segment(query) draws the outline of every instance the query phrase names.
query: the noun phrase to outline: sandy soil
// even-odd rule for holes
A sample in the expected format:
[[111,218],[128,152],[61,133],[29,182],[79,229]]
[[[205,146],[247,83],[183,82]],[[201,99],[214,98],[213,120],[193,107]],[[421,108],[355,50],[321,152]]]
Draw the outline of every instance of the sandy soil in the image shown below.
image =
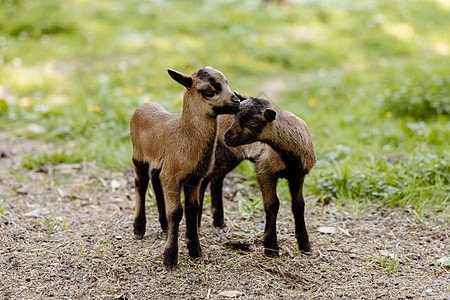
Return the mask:
[[282,203],[278,224],[279,241],[282,252],[279,258],[271,258],[264,255],[261,241],[264,215],[260,204],[250,217],[240,211],[235,191],[240,188],[244,179],[234,173],[227,182],[226,219],[227,226],[223,229],[213,228],[208,204],[205,210],[200,235],[204,256],[195,260],[188,257],[182,234],[180,243],[179,266],[167,269],[162,262],[164,236],[160,230],[154,202],[149,199],[147,229],[144,241],[133,240],[132,225],[134,202],[133,173],[131,169],[113,173],[97,168],[94,163],[67,165],[42,166],[33,170],[25,170],[19,166],[24,155],[46,151],[55,147],[35,141],[16,139],[0,133],[0,299],[226,299],[221,293],[229,291],[239,291],[235,298],[248,299],[450,299],[450,272],[437,260],[450,255],[450,227],[448,221],[427,216],[419,218],[413,209],[405,207],[392,210],[374,207],[364,208],[356,217],[332,201],[325,209],[310,196],[306,218],[314,251],[309,254],[298,253],[295,248],[294,227],[289,201]]

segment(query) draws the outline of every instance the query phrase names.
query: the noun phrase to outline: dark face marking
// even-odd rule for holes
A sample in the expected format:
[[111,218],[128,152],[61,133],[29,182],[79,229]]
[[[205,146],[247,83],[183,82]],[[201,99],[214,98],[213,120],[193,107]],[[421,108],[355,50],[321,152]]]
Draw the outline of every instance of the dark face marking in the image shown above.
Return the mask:
[[213,109],[216,115],[223,114],[234,114],[238,112],[239,110],[239,103],[234,103],[236,104],[232,106],[214,107],[213,108]]
[[205,67],[192,74],[192,77],[196,79],[195,81],[196,90],[208,103],[212,109],[210,116],[216,116],[220,114],[235,114],[239,109],[240,103],[239,98],[230,91],[225,76],[221,72],[210,67]]
[[211,86],[207,88],[199,90],[200,93],[205,97],[212,97],[216,94],[220,93],[223,89],[221,84],[212,76],[211,75],[206,68],[205,68],[198,70],[195,74],[196,77],[205,82],[208,82]]
[[208,80],[209,82],[213,87],[217,93],[220,93],[222,91],[222,87],[220,83],[216,81],[213,77],[209,77]]

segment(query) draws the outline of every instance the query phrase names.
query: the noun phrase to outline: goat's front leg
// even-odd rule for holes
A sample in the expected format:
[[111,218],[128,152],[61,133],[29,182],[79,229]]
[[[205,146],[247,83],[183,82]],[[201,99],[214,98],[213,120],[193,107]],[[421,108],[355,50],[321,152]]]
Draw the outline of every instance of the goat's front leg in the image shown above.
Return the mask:
[[178,240],[179,224],[182,218],[183,214],[183,210],[180,199],[180,183],[172,178],[167,178],[161,172],[160,177],[164,194],[166,214],[168,223],[167,239],[166,240],[164,254],[164,264],[168,266],[176,265],[178,262]]
[[304,217],[305,205],[303,194],[303,186],[305,174],[301,174],[300,176],[288,179],[290,191],[292,199],[292,211],[294,216],[295,222],[295,233],[298,245],[300,250],[307,252],[311,252],[311,246],[306,228],[305,221]]
[[159,216],[159,220],[161,228],[164,232],[167,232],[168,224],[166,213],[164,198],[163,192],[160,179],[160,174],[161,170],[156,169],[152,169],[151,172],[151,180],[156,200]]
[[266,255],[275,256],[279,255],[279,249],[277,241],[276,222],[278,212],[280,203],[276,192],[277,178],[272,174],[265,174],[261,172],[258,175],[258,179],[262,193],[266,218],[265,230],[264,234],[263,241],[264,248]]
[[186,225],[186,241],[189,253],[190,256],[194,258],[199,257],[203,254],[201,248],[199,241],[198,230],[198,222],[199,200],[199,191],[201,183],[201,178],[191,175],[184,183],[185,203]]
[[136,239],[142,239],[145,233],[146,222],[145,205],[145,198],[148,185],[149,181],[149,164],[147,163],[137,161],[133,159],[133,164],[135,172],[135,190],[136,196],[135,213],[133,225],[134,229],[134,234]]

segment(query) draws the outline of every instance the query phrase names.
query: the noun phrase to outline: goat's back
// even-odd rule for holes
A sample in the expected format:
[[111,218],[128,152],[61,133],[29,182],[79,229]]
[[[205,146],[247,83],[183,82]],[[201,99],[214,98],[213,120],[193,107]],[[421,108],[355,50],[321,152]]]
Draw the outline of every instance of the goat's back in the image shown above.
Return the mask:
[[132,117],[130,123],[130,133],[133,146],[133,158],[139,161],[145,161],[150,163],[153,167],[158,168],[162,158],[166,152],[166,146],[171,146],[171,139],[173,139],[171,132],[176,131],[180,114],[171,114],[164,109],[159,103],[150,102],[142,104],[137,108]]

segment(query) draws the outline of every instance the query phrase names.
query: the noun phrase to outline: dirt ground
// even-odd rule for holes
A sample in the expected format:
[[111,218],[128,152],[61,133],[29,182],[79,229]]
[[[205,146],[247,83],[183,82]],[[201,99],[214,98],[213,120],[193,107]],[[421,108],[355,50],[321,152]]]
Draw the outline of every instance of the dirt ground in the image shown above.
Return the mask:
[[[308,197],[306,220],[313,248],[313,253],[301,254],[295,250],[294,226],[289,202],[282,202],[277,229],[282,256],[274,258],[264,256],[261,242],[264,214],[260,204],[251,219],[241,213],[235,194],[244,179],[233,173],[226,187],[226,228],[214,229],[207,204],[200,233],[203,257],[195,260],[188,257],[184,241],[184,218],[181,227],[179,266],[167,269],[162,262],[164,239],[157,220],[156,208],[149,202],[145,240],[137,241],[133,239],[132,223],[134,203],[133,169],[113,173],[97,168],[94,163],[66,165],[43,166],[30,171],[20,167],[20,162],[25,155],[51,150],[54,146],[35,141],[13,138],[0,132],[0,299],[223,299],[234,295],[236,299],[450,299],[450,272],[437,261],[450,254],[450,227],[447,220],[430,217],[419,218],[413,209],[404,207],[393,210],[373,207],[364,209],[357,216],[349,214],[332,201],[325,209],[312,196]],[[225,297],[221,292],[238,291]]]

